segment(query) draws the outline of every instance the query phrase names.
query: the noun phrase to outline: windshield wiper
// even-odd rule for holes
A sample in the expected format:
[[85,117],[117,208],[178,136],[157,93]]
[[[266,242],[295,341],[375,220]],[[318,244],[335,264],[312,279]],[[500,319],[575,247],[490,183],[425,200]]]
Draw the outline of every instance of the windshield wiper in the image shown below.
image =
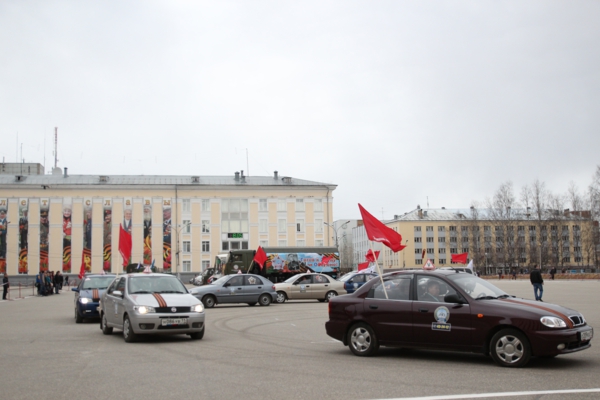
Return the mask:
[[507,294],[503,294],[505,295],[501,295],[496,298],[500,299],[512,297],[516,297],[514,296],[509,295]]
[[152,292],[142,290],[141,291],[137,291],[130,293],[133,294],[148,294]]
[[171,290],[172,291],[161,291],[156,293],[173,293],[179,294],[183,293],[179,291],[175,291]]
[[476,298],[476,300],[486,300],[497,299],[497,297],[491,296],[484,296]]

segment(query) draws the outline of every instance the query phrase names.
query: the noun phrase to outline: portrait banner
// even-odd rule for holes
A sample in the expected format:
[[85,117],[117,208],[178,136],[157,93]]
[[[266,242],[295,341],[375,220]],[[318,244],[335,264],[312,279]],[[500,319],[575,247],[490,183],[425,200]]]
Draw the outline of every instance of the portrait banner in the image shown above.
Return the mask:
[[72,255],[71,253],[72,231],[72,198],[63,198],[63,207],[62,211],[63,215],[62,227],[63,233],[63,244],[62,267],[62,271],[65,273],[71,273],[71,259]]
[[151,239],[152,217],[152,199],[146,197],[143,201],[143,265],[152,265],[152,246]]
[[163,199],[163,269],[165,273],[171,273],[171,231],[172,227],[171,222],[171,199]]
[[89,250],[91,255],[92,243],[92,226],[93,204],[91,198],[85,198],[83,204],[83,236],[84,234],[83,241],[83,248]]
[[8,205],[6,198],[0,198],[0,272],[5,274],[6,270],[6,261],[7,239],[7,233],[8,221],[7,217]]
[[132,198],[124,198],[124,202],[123,219],[122,225],[124,230],[131,235],[132,233]]
[[49,198],[40,198],[40,250],[39,271],[45,272],[49,269]]
[[102,267],[105,272],[111,272],[111,265],[112,253],[111,249],[112,233],[112,198],[105,198],[103,204],[103,216],[104,220],[103,225],[103,267]]
[[28,272],[28,203],[28,199],[22,197],[19,201],[19,251],[18,274],[27,274]]

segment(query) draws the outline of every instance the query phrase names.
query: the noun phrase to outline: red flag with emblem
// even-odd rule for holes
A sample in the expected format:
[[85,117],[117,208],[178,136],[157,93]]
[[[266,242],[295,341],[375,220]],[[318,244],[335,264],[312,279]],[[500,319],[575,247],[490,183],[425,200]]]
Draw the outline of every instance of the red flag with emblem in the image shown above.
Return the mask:
[[262,248],[263,247],[259,246],[253,259],[253,261],[257,263],[260,267],[261,271],[263,268],[263,266],[265,262],[268,258],[265,252]]
[[401,245],[402,237],[399,233],[388,227],[368,212],[359,203],[359,207],[367,235],[369,240],[383,243],[385,245],[395,252],[402,251],[406,246]]
[[457,263],[465,264],[467,263],[467,259],[468,253],[463,253],[459,254],[451,254],[451,261]]

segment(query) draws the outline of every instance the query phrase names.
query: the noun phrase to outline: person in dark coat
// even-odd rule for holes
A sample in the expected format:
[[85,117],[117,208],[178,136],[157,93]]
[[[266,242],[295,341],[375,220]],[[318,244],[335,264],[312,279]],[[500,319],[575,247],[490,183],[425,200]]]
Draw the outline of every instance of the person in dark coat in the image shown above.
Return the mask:
[[543,278],[540,269],[539,265],[536,265],[530,274],[530,282],[533,284],[535,300],[538,301],[542,301],[543,289]]
[[3,275],[3,300],[6,300],[7,298],[8,290],[10,286],[7,274],[5,272]]

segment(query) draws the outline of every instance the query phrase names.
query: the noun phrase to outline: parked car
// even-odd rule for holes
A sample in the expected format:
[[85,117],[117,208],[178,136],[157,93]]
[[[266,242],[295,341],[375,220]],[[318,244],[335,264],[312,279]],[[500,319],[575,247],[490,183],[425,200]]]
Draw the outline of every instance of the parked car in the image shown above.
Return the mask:
[[82,323],[85,318],[99,318],[99,313],[97,309],[99,304],[100,299],[104,292],[116,277],[114,274],[90,274],[84,276],[76,287],[70,289],[75,292],[74,301],[74,315],[76,323]]
[[277,303],[283,303],[287,300],[292,300],[315,299],[321,302],[328,301],[335,296],[347,294],[343,282],[338,281],[327,275],[314,273],[301,273],[293,276],[284,281],[274,285],[277,292]]
[[351,352],[358,356],[370,356],[375,354],[380,346],[390,346],[460,351],[489,354],[498,365],[505,367],[524,367],[532,356],[551,357],[589,349],[594,330],[579,312],[565,307],[511,296],[488,282],[468,273],[449,270],[390,272],[384,275],[383,280],[373,279],[352,294],[331,299],[329,306],[329,319],[325,325],[327,334],[349,346]]
[[125,342],[133,342],[142,334],[187,334],[193,339],[202,339],[205,331],[205,316],[203,304],[195,297],[191,295],[181,281],[173,275],[156,273],[133,273],[120,276],[115,279],[103,295],[100,302],[101,331],[107,335],[111,334],[114,328],[122,330]]
[[189,282],[189,283],[194,285],[195,286],[201,286],[203,283],[203,276],[200,274],[198,274],[190,279]]
[[233,274],[224,276],[211,282],[210,284],[191,289],[191,294],[203,302],[206,308],[213,308],[216,304],[233,303],[246,303],[252,307],[258,303],[262,306],[269,306],[276,298],[276,292],[273,283],[267,279],[258,275],[250,274]]
[[354,272],[350,272],[342,276],[339,280],[340,282],[344,282],[344,288],[347,293],[352,293],[367,282],[372,279],[378,276],[377,274],[371,273]]

